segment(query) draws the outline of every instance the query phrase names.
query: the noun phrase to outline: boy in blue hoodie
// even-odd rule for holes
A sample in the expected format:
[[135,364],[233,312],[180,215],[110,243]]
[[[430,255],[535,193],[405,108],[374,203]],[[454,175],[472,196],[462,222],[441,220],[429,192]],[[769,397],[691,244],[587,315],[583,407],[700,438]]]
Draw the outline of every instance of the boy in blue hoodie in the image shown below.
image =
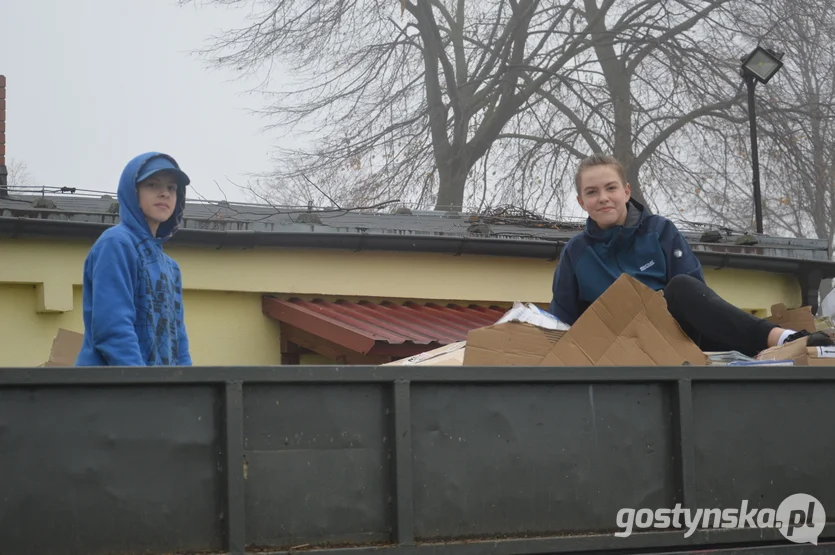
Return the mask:
[[119,182],[118,193],[120,223],[104,231],[94,244],[85,260],[83,282],[83,318],[85,329],[83,344],[75,366],[188,366],[192,364],[184,319],[181,272],[177,263],[163,252],[163,245],[175,234],[182,222],[185,203],[185,189],[191,180],[172,157],[162,153],[150,152],[136,157],[125,166]]
[[582,314],[623,272],[655,290],[663,290],[669,311],[686,334],[704,351],[735,350],[752,357],[764,349],[808,336],[808,346],[832,346],[835,342],[824,333],[788,330],[752,315],[726,302],[706,285],[701,264],[673,223],[664,217],[652,215],[639,203],[630,197],[630,189],[623,166],[613,157],[599,154],[591,156],[580,163],[575,179],[578,203],[588,214],[585,231],[569,240],[562,253],[553,281],[553,297],[549,312],[571,326]]

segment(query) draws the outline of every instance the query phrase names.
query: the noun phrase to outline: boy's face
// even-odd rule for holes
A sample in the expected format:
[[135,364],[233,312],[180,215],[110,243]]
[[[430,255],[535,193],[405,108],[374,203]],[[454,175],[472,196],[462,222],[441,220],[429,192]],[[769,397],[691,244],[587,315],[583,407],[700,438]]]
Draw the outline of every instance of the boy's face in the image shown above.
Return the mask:
[[162,171],[154,174],[137,185],[139,203],[146,219],[154,232],[159,225],[169,219],[173,214],[177,199],[177,182],[171,173]]
[[625,224],[627,213],[627,205],[631,192],[630,185],[622,182],[616,169],[609,165],[599,165],[587,169],[582,172],[579,193],[577,198],[580,205],[598,225],[602,229]]

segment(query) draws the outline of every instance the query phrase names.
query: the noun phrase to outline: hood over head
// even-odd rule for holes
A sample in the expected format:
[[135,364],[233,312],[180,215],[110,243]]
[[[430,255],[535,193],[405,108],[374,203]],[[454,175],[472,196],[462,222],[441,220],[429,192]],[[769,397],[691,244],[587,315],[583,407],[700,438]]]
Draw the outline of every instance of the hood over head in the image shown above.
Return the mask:
[[[175,234],[182,223],[186,198],[186,186],[190,183],[190,179],[171,156],[157,152],[147,152],[132,159],[125,167],[120,178],[117,195],[119,203],[119,210],[120,220],[135,233],[143,237],[151,238],[161,243],[165,242]],[[139,204],[137,188],[137,184],[158,171],[169,171],[176,174],[178,186],[176,204],[171,218],[159,225],[156,237],[152,237],[150,228]]]

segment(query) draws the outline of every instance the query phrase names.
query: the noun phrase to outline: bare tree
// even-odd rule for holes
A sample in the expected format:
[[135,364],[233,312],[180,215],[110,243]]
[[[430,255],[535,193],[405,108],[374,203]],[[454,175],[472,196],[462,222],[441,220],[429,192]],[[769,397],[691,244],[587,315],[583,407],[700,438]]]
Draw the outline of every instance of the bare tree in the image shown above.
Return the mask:
[[[737,99],[719,58],[704,46],[718,37],[706,35],[711,15],[732,0],[635,1],[628,5],[608,0],[577,0],[552,6],[535,0],[468,2],[461,0],[402,2],[399,21],[392,8],[397,4],[372,0],[337,2],[272,0],[261,2],[250,26],[223,35],[206,51],[216,63],[251,72],[278,62],[304,78],[300,86],[279,95],[265,113],[286,129],[304,129],[316,136],[314,148],[281,150],[276,180],[295,188],[301,175],[312,178],[338,196],[374,201],[397,195],[421,205],[433,200],[438,208],[462,208],[469,176],[472,196],[497,183],[485,178],[518,160],[522,151],[546,144],[561,150],[554,154],[566,161],[593,151],[610,150],[627,162],[636,195],[641,199],[640,168],[665,140],[693,119],[724,110]],[[471,174],[499,139],[513,139],[513,144],[500,147],[494,164],[484,163],[481,176]],[[554,182],[538,178],[540,199],[547,204]],[[227,4],[250,4],[244,1],[221,0]],[[585,142],[578,146],[571,133]],[[535,185],[525,194],[537,194]]]
[[13,192],[17,189],[32,187],[36,185],[25,161],[9,158],[6,168],[8,173],[7,178],[7,184],[9,191]]
[[[523,114],[516,129],[507,129],[501,138],[523,139],[534,145],[527,156],[518,158],[515,171],[508,173],[508,182],[525,180],[528,174],[540,181],[544,168],[549,183],[563,183],[570,178],[578,157],[601,151],[612,152],[627,165],[628,178],[638,200],[664,206],[669,211],[679,208],[680,176],[700,182],[707,168],[697,155],[700,150],[722,144],[724,123],[730,122],[740,128],[739,117],[744,111],[745,90],[738,74],[740,56],[756,42],[757,23],[771,28],[783,15],[769,2],[711,1],[684,1],[672,2],[618,2],[618,11],[610,10],[606,24],[597,23],[595,49],[575,59],[576,74],[543,88],[539,95],[544,102]],[[593,19],[596,8],[595,0],[584,0],[584,17]],[[695,131],[698,142],[687,136]]]
[[826,11],[804,11],[794,6],[790,17],[781,31],[782,41],[793,53],[793,62],[789,78],[781,80],[769,94],[777,106],[796,105],[801,109],[774,110],[764,118],[766,154],[763,174],[769,183],[769,224],[783,235],[813,236],[833,242],[835,206],[835,94],[835,22]]
[[[766,41],[786,53],[784,69],[767,84],[757,88],[757,116],[764,225],[766,233],[797,237],[812,236],[833,242],[833,218],[835,214],[835,173],[832,168],[835,160],[835,20],[825,2],[809,1],[803,3],[779,2],[773,8],[781,14],[777,25],[760,24],[761,34],[753,38]],[[713,127],[695,125],[688,129],[685,140],[697,154],[686,169],[680,168],[682,177],[668,191],[682,203],[696,208],[693,216],[738,230],[751,230],[754,225],[754,210],[751,180],[750,140],[746,105],[740,107],[735,116]]]
[[287,201],[330,199],[340,203],[368,205],[395,198],[409,204],[452,210],[508,202],[534,210],[557,211],[571,195],[571,170],[577,158],[596,151],[611,151],[626,163],[634,195],[646,203],[648,197],[676,199],[665,180],[706,167],[695,155],[680,152],[679,143],[694,126],[709,142],[719,140],[721,120],[734,121],[745,93],[736,74],[741,46],[735,36],[753,36],[752,22],[772,24],[779,15],[766,0],[574,0],[554,4],[531,0],[423,0],[416,2],[281,0],[209,0],[229,5],[254,6],[250,25],[222,34],[204,51],[216,64],[254,73],[281,63],[300,80],[287,91],[271,94],[273,101],[263,112],[275,125],[294,132],[300,145],[277,151],[275,172],[261,177]]
[[[535,93],[580,52],[589,47],[589,26],[578,29],[574,4],[543,8],[538,0],[467,2],[459,0],[392,3],[376,0],[332,2],[313,0],[272,0],[256,3],[262,7],[249,27],[228,33],[206,51],[218,64],[255,71],[278,60],[304,79],[302,86],[283,94],[265,111],[288,130],[310,125],[306,132],[315,134],[315,146],[308,150],[282,150],[277,180],[295,180],[302,175],[321,177],[350,174],[350,193],[368,201],[398,195],[423,205],[433,198],[438,208],[461,209],[468,175],[506,125]],[[525,80],[528,67],[539,68],[535,76]],[[249,4],[232,0],[217,0],[227,4]],[[556,37],[560,27],[571,30]],[[393,11],[400,6],[400,21]]]

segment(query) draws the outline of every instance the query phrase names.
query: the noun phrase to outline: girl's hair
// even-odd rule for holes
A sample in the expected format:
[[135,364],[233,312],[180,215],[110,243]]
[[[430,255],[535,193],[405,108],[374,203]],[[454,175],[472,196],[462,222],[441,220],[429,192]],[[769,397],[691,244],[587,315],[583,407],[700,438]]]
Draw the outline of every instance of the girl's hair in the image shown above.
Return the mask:
[[613,156],[600,153],[596,153],[582,160],[577,169],[575,176],[575,185],[578,195],[580,194],[581,174],[584,170],[597,166],[604,165],[609,165],[614,167],[624,185],[627,181],[625,167]]

